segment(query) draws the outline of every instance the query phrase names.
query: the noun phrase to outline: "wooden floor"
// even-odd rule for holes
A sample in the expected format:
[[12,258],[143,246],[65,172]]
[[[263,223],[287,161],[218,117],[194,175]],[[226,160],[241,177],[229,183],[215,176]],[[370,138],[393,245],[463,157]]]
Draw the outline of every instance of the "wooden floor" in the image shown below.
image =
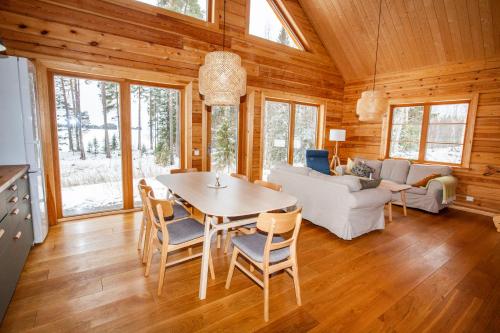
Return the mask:
[[156,291],[158,265],[154,265],[150,278],[143,277],[144,268],[138,258],[136,247],[140,214],[105,217],[75,222],[67,222],[52,228],[46,242],[32,250],[14,297],[2,326],[1,331],[99,331],[119,330],[123,332],[142,330],[176,332],[207,331],[243,332],[250,331],[291,332],[311,331],[322,332],[453,332],[500,332],[500,233],[496,232],[490,218],[454,210],[450,210],[440,215],[432,215],[409,209],[409,217],[403,217],[400,208],[395,208],[394,221],[383,231],[376,231],[352,241],[343,241],[321,228],[305,222],[299,240],[299,266],[303,303],[302,307],[296,307],[292,281],[288,275],[280,274],[271,278],[270,307],[270,321],[266,324],[263,320],[262,290],[237,270],[230,290],[224,289],[229,259],[221,250],[214,250],[216,280],[209,280],[208,297],[203,301],[198,300],[199,259],[167,270],[163,296],[157,298]]

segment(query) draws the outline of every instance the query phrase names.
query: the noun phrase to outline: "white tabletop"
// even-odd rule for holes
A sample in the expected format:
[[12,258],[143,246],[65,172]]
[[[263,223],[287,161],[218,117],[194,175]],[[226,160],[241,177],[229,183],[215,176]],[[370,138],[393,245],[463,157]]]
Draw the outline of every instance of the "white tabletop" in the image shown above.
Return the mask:
[[411,188],[413,186],[406,184],[399,184],[392,181],[386,180],[382,180],[379,186],[380,188],[384,188],[389,190],[393,192],[398,192],[406,190]]
[[272,190],[228,175],[221,175],[220,181],[221,185],[227,185],[227,187],[219,189],[210,188],[206,185],[215,183],[215,173],[209,172],[194,172],[192,173],[172,174],[158,176],[157,180],[202,212],[210,216],[232,217],[250,215],[280,209],[287,208],[296,205],[298,199],[288,194]]

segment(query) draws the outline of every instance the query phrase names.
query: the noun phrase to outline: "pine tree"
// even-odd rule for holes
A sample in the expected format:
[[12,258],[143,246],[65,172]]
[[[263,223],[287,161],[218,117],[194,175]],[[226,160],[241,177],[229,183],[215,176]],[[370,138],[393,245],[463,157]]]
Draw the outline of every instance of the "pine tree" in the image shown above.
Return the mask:
[[56,104],[58,109],[63,109],[65,112],[64,121],[66,126],[68,143],[68,148],[71,152],[75,151],[73,143],[73,125],[71,121],[73,119],[71,115],[71,108],[68,101],[67,89],[66,87],[67,83],[64,77],[60,76],[55,80],[56,98]]
[[88,142],[87,147],[87,153],[91,154],[90,153],[92,152],[93,146],[91,142]]
[[118,148],[118,140],[116,134],[113,134],[111,141],[111,149],[112,151],[116,151]]
[[131,88],[131,93],[135,95],[137,95],[138,105],[138,113],[137,118],[138,122],[137,131],[138,138],[137,145],[137,150],[141,151],[142,143],[142,114],[141,116],[142,106],[143,92],[144,88],[140,85],[132,85]]
[[290,45],[290,39],[287,32],[286,31],[284,27],[282,27],[279,34],[277,38],[277,42],[282,44],[285,45]]
[[109,131],[110,125],[108,121],[108,115],[111,111],[115,111],[118,115],[118,102],[116,92],[119,86],[115,83],[105,82],[99,82],[98,86],[100,90],[99,96],[101,100],[101,104],[103,116],[103,126],[105,131],[104,142],[104,151],[107,158],[111,158],[110,142],[109,137]]
[[80,160],[86,160],[85,149],[83,143],[83,135],[82,131],[83,121],[84,120],[82,116],[80,98],[80,80],[76,78],[70,78],[70,89],[72,98],[73,106],[73,110],[76,118],[77,128],[76,137],[77,135],[77,145],[76,149],[80,152]]
[[99,146],[97,138],[94,137],[93,142],[93,149],[94,155],[97,155],[99,150]]
[[195,17],[202,19],[205,17],[205,12],[200,8],[198,0],[157,0],[157,5],[160,7],[166,8],[176,12]]

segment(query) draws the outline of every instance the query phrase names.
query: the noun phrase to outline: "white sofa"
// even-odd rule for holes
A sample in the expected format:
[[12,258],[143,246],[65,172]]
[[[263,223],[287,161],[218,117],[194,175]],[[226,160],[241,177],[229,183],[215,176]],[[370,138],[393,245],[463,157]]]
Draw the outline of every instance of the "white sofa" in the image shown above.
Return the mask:
[[283,191],[296,197],[299,205],[303,208],[302,213],[304,218],[317,225],[324,227],[339,237],[348,240],[377,229],[384,229],[385,225],[384,214],[384,206],[391,198],[390,191],[380,188],[361,190],[358,177],[350,176],[329,176],[313,171],[308,168],[287,166],[272,169],[268,180],[282,185]]

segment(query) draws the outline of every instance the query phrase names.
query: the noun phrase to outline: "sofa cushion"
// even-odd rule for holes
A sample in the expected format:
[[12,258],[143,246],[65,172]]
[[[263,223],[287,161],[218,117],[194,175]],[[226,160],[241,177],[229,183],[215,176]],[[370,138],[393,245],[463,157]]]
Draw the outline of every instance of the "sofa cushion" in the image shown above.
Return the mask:
[[373,179],[379,179],[382,167],[382,161],[378,160],[372,160],[360,158],[355,158],[354,162],[357,163],[362,162],[374,170],[373,175]]
[[361,162],[357,164],[351,169],[351,174],[356,176],[361,177],[369,178],[373,174],[375,170],[367,165],[367,164]]
[[405,192],[409,193],[421,195],[426,195],[427,193],[427,188],[423,187],[412,187]]
[[412,164],[410,168],[406,182],[407,184],[411,184],[415,183],[421,179],[434,173],[442,176],[446,176],[451,175],[452,171],[451,167],[440,165],[432,165],[416,164]]
[[393,181],[397,183],[402,184],[406,183],[407,178],[410,167],[410,162],[407,160],[401,160],[387,159],[382,162],[381,176],[382,179],[389,180]]
[[356,192],[361,190],[361,185],[358,177],[349,175],[339,176],[328,176],[319,172],[312,170],[309,174],[309,176],[316,178],[322,179],[322,180],[330,182],[347,186],[350,192]]
[[275,169],[280,170],[281,170],[292,173],[304,175],[308,175],[311,170],[311,168],[307,167],[297,167],[289,165],[284,163],[275,167]]
[[437,173],[433,173],[423,178],[412,184],[409,184],[415,187],[423,187],[427,186],[428,182],[433,179],[440,177],[441,177],[441,175]]

